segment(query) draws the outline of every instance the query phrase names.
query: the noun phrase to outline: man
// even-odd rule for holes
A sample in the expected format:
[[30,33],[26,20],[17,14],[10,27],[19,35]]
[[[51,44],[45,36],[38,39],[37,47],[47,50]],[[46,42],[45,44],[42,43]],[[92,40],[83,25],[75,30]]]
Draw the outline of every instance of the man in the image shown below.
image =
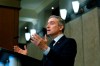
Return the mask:
[[[76,41],[74,39],[70,38],[68,38],[63,34],[65,26],[63,25],[65,25],[64,20],[63,20],[58,16],[53,15],[49,17],[48,22],[46,28],[47,32],[47,36],[48,35],[52,37],[52,42],[54,39],[55,43],[54,41],[53,46],[51,43],[48,47],[47,42],[46,34],[44,39],[40,37],[40,36],[36,34],[32,35],[31,40],[31,42],[42,50],[44,54],[42,62],[42,66],[74,66],[75,56],[76,58],[77,48]],[[25,46],[25,50],[23,50],[19,48],[19,49],[17,47],[17,52],[19,51],[19,53],[24,52],[22,53],[26,55],[27,54],[27,50]]]

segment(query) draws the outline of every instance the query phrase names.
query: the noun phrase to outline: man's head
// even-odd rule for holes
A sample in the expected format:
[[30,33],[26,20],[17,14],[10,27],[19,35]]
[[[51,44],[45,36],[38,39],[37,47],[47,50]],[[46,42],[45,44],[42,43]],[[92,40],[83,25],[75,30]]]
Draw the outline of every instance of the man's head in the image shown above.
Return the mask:
[[58,16],[53,15],[49,17],[48,22],[46,27],[47,29],[47,35],[49,35],[53,37],[55,37],[64,32],[65,24],[64,20],[60,17]]

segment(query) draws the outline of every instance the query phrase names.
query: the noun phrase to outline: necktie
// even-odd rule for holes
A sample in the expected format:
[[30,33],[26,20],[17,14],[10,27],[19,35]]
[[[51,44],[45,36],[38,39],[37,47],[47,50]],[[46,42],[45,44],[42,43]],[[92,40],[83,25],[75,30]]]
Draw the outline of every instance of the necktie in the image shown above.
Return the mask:
[[56,42],[53,40],[52,40],[49,46],[51,47],[49,48],[52,48],[54,43]]

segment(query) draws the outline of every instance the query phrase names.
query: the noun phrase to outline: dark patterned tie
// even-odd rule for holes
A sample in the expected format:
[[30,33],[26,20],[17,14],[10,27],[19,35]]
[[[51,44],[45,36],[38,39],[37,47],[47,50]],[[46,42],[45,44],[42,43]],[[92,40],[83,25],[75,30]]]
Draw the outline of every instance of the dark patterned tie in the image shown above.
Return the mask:
[[51,47],[49,48],[52,48],[54,43],[56,42],[53,40],[52,40],[49,46]]

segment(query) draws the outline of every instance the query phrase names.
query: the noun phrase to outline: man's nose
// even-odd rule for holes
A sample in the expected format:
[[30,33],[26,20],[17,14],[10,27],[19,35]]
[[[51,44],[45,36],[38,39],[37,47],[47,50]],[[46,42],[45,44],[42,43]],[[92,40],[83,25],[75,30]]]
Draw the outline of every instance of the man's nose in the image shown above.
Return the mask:
[[49,25],[47,25],[46,28],[49,28]]

